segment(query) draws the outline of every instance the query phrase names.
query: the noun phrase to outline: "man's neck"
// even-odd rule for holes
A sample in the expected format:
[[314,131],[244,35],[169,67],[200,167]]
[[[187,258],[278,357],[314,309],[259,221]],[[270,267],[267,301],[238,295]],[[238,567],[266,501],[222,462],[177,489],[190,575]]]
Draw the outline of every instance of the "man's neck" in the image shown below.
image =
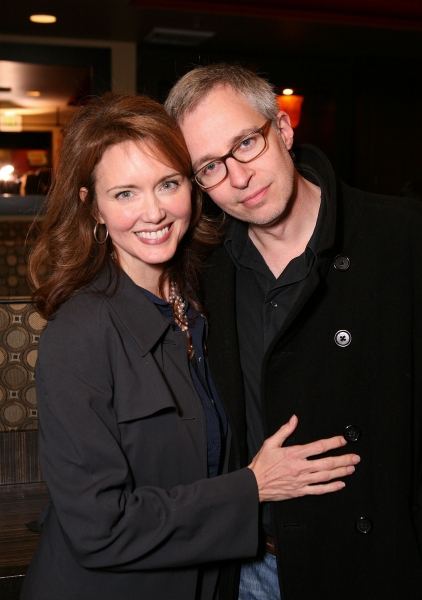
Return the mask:
[[274,276],[278,278],[290,261],[304,252],[315,228],[321,201],[321,192],[319,187],[305,179],[297,173],[294,192],[287,212],[278,219],[274,224],[261,226],[253,224],[249,224],[248,235],[262,256]]

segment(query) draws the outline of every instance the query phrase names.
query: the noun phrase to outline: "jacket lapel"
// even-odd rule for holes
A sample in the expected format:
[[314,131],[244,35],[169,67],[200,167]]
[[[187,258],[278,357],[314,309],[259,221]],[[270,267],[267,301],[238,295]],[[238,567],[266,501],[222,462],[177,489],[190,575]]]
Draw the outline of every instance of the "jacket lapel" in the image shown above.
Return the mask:
[[[117,290],[111,295],[106,296],[110,308],[124,326],[128,334],[134,338],[139,346],[141,355],[144,356],[151,350],[169,327],[169,323],[165,317],[159,312],[153,304],[145,295],[140,287],[135,284],[123,270],[120,270],[119,279]],[[102,273],[96,283],[96,288],[101,289],[101,284],[105,283],[107,275]],[[116,274],[111,270],[111,281],[108,289],[113,290],[116,283]]]
[[236,318],[235,287],[235,267],[223,244],[212,255],[208,260],[204,275],[204,281],[206,306],[209,311],[209,319],[208,356],[213,379],[220,397],[225,408],[234,439],[234,462],[230,464],[230,468],[244,466],[247,455],[246,450],[246,421],[243,382],[238,346]]

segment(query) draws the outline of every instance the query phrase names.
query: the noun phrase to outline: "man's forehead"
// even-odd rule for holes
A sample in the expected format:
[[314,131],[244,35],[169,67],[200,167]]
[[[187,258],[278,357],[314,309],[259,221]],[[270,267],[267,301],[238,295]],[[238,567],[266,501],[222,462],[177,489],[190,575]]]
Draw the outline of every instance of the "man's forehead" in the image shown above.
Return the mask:
[[228,85],[218,85],[212,89],[196,103],[192,107],[180,120],[179,124],[183,127],[186,121],[189,121],[192,116],[203,115],[203,114],[212,113],[218,109],[218,112],[230,112],[235,109],[236,112],[253,113],[260,114],[257,110],[251,103],[249,99],[243,94],[235,90]]
[[207,91],[200,93],[200,98],[194,101],[180,119],[178,119],[179,125],[183,126],[185,120],[189,120],[189,117],[199,112],[206,111],[210,106],[213,107],[215,103],[219,103],[220,100],[225,104],[229,104],[238,101],[247,101],[246,97],[242,94],[233,89],[229,84],[218,84]]
[[255,109],[244,96],[234,91],[230,88],[225,87],[214,90],[190,112],[184,118],[180,125],[190,151],[194,169],[207,161],[223,155],[240,140],[262,125],[266,118]]

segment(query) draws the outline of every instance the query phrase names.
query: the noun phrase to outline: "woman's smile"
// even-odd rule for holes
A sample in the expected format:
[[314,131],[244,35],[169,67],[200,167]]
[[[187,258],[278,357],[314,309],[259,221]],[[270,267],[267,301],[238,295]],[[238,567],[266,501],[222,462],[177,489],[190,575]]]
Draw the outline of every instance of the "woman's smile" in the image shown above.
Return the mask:
[[159,153],[152,147],[142,142],[127,141],[108,148],[104,153],[95,171],[98,220],[106,225],[110,237],[123,269],[138,285],[144,287],[146,280],[150,281],[152,276],[157,279],[168,261],[172,259],[177,250],[178,245],[188,229],[191,216],[191,188],[188,179],[174,168],[161,161]]
[[147,243],[149,242],[156,243],[160,243],[167,240],[166,234],[170,232],[171,225],[168,225],[163,228],[155,231],[149,230],[151,231],[145,231],[135,232],[136,236]]

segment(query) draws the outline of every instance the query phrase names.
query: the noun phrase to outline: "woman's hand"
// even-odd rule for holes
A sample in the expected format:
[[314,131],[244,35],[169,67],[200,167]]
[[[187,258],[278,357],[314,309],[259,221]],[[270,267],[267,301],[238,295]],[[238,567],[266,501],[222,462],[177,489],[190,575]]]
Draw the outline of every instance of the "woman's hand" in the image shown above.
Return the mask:
[[320,440],[304,445],[299,445],[283,448],[283,443],[294,431],[298,423],[298,418],[294,414],[289,421],[284,425],[271,437],[267,439],[249,466],[254,473],[257,480],[260,502],[269,501],[278,501],[308,495],[318,495],[338,491],[346,485],[343,481],[331,481],[352,474],[355,470],[355,465],[361,460],[357,454],[347,454],[336,457],[328,457],[312,460],[307,459],[343,446],[348,442],[341,436]]

